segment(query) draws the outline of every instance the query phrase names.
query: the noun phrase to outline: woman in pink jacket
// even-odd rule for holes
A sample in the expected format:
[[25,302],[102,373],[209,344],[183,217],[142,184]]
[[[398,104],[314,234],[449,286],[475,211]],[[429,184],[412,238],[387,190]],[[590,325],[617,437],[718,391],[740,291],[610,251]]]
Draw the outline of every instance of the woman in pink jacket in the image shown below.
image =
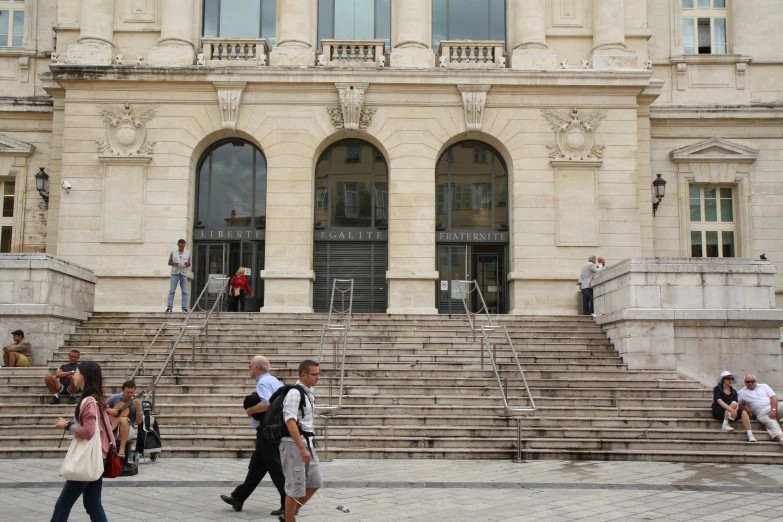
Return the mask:
[[[113,433],[104,429],[103,426],[111,426],[105,410],[107,406],[103,391],[102,368],[96,363],[88,361],[80,364],[72,379],[72,383],[83,390],[82,400],[76,406],[74,421],[68,421],[59,417],[56,422],[56,427],[69,430],[77,438],[89,440],[93,437],[98,419],[104,465],[109,451],[110,444],[115,443]],[[101,501],[102,477],[90,482],[67,480],[55,505],[51,522],[64,522],[68,520],[71,509],[79,497],[83,495],[83,503],[92,522],[106,522],[107,520]],[[104,418],[101,422],[99,415]],[[88,400],[91,396],[95,400]]]

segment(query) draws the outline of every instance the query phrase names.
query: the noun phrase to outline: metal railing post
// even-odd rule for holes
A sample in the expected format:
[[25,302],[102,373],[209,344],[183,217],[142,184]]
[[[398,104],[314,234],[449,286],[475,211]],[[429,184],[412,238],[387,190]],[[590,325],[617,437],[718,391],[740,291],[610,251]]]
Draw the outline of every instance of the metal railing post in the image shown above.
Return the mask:
[[320,459],[321,461],[326,462],[330,462],[333,460],[329,458],[328,430],[329,432],[329,416],[323,416],[324,420],[324,458]]
[[522,463],[525,461],[522,459],[521,436],[521,418],[517,416],[517,457],[514,463]]

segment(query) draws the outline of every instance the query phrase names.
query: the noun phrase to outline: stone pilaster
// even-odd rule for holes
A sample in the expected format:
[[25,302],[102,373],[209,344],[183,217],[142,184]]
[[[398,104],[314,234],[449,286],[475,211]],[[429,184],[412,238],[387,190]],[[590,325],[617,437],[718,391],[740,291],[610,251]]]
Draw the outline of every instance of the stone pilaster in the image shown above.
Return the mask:
[[543,68],[552,69],[557,68],[557,58],[555,53],[549,49],[546,40],[546,0],[511,0],[509,13],[513,18],[513,25],[511,63],[511,69],[539,69]]
[[315,52],[312,40],[311,17],[312,2],[308,0],[285,0],[278,3],[278,38],[277,45],[270,54],[270,65],[280,65],[309,66],[315,65]]
[[80,36],[77,43],[69,46],[67,50],[65,62],[69,64],[109,65],[114,62],[115,52],[115,45],[113,40],[114,14],[114,0],[81,0],[81,11]]
[[627,50],[625,42],[625,23],[624,0],[593,0],[593,47],[590,61],[593,69],[614,69],[637,68],[637,56],[635,52]]
[[157,45],[150,50],[149,57],[149,64],[163,66],[192,65],[195,60],[195,55],[192,30],[193,26],[193,12],[195,4],[192,0],[167,0],[162,3],[161,37]]
[[435,66],[435,56],[431,46],[431,0],[393,0],[395,31],[396,37],[390,65],[394,67],[430,68]]

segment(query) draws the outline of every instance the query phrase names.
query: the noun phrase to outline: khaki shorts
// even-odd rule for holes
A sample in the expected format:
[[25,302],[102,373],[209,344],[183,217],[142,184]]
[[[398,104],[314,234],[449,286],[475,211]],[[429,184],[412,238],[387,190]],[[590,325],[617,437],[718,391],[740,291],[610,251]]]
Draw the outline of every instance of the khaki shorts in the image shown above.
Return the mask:
[[21,354],[19,354],[18,359],[16,366],[17,367],[32,367],[32,365],[26,357],[25,355]]
[[280,453],[282,466],[285,479],[285,492],[287,496],[294,498],[301,498],[306,496],[306,489],[321,488],[323,484],[318,458],[314,447],[311,451],[312,455],[311,463],[306,464],[303,462],[297,445],[291,440],[285,440],[280,442]]

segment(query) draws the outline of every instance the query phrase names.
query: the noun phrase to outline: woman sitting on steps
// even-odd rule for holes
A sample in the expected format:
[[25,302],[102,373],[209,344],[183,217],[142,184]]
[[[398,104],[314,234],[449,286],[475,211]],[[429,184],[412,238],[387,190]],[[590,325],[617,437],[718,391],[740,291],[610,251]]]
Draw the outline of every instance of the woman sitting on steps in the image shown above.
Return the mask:
[[751,429],[750,417],[744,408],[739,407],[737,391],[731,386],[734,380],[733,375],[727,371],[723,371],[718,378],[718,384],[714,389],[714,399],[712,405],[712,414],[715,419],[723,422],[722,427],[722,431],[734,431],[730,423],[740,418],[746,431],[749,442],[756,442]]

